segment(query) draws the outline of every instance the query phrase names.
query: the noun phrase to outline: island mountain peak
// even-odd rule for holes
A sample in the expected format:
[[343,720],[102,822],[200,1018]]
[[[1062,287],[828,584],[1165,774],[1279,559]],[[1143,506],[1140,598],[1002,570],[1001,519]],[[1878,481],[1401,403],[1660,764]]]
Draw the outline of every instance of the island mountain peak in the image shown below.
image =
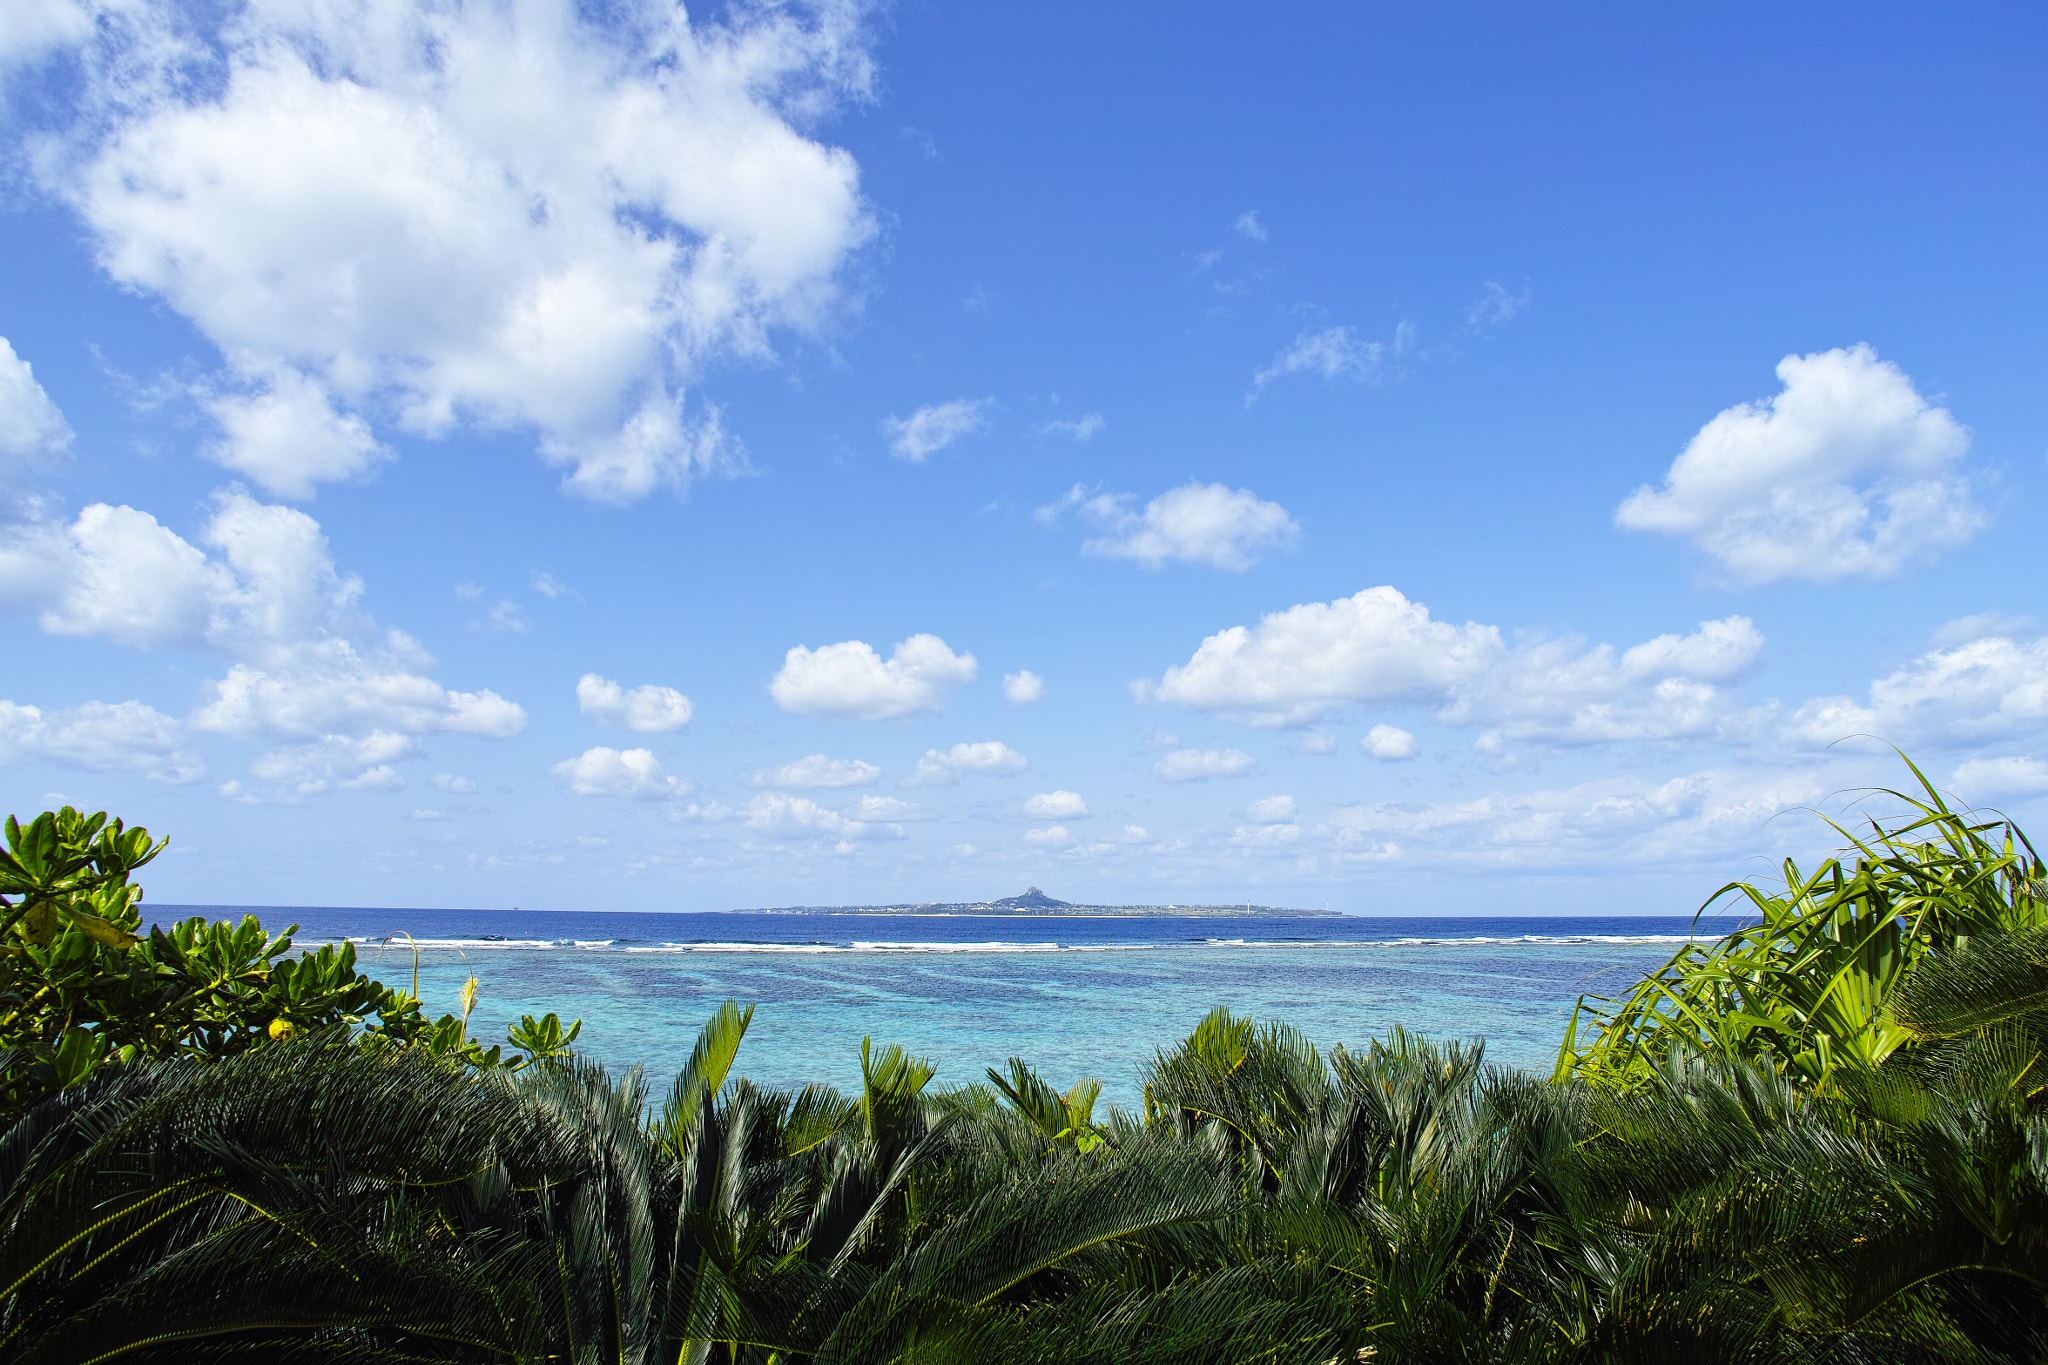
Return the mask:
[[1030,886],[1023,894],[988,902],[990,908],[1008,911],[1039,910],[1059,910],[1072,908],[1071,903],[1048,897],[1037,886]]

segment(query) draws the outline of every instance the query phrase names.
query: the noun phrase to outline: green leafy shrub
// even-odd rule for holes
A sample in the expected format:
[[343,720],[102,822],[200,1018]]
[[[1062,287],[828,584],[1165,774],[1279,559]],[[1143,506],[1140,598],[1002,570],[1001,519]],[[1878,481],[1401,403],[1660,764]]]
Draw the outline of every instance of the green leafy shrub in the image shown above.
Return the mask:
[[111,1060],[230,1057],[275,1040],[331,1029],[349,1031],[364,1048],[419,1047],[435,1056],[476,1067],[520,1066],[539,1057],[565,1056],[581,1022],[564,1029],[555,1015],[524,1019],[508,1039],[516,1053],[484,1047],[467,1034],[467,1016],[474,1003],[474,981],[466,988],[463,1014],[429,1020],[415,994],[380,983],[358,971],[354,944],[343,943],[296,954],[291,936],[298,926],[271,934],[251,915],[236,923],[195,917],[142,931],[142,889],[132,876],[161,853],[169,840],[152,841],[146,830],[66,807],[22,824],[9,816],[0,858],[0,1117],[13,1118],[48,1096],[75,1085]]

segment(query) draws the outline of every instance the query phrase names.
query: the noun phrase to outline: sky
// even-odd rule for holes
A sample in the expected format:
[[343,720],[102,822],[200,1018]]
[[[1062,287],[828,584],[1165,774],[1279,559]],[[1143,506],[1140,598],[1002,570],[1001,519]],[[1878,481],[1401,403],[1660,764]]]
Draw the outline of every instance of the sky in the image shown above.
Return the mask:
[[2048,810],[2048,552],[2048,256],[2048,13],[2035,6],[1309,4],[750,3],[682,10],[651,0],[10,0],[0,30],[0,805],[105,809],[173,840],[143,879],[157,902],[667,910],[987,899],[1026,888],[1085,903],[1254,903],[1375,914],[1686,914],[1724,883],[1818,856],[1916,762],[1950,798],[2040,825]]

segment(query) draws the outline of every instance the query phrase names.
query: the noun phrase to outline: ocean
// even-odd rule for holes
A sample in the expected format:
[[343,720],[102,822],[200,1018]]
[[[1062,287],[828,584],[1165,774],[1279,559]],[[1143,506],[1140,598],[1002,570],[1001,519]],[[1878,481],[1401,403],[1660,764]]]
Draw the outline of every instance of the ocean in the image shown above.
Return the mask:
[[297,945],[354,940],[363,971],[418,991],[431,1015],[457,1011],[460,985],[473,972],[481,986],[471,1032],[492,1043],[523,1013],[584,1020],[577,1050],[619,1071],[638,1064],[657,1089],[672,1080],[703,1022],[725,998],[759,1005],[735,1070],[767,1086],[821,1081],[856,1088],[862,1036],[929,1055],[938,1065],[937,1084],[966,1084],[1019,1055],[1060,1090],[1087,1075],[1103,1082],[1105,1102],[1138,1104],[1140,1064],[1188,1033],[1212,1007],[1294,1024],[1319,1046],[1360,1044],[1397,1026],[1438,1039],[1485,1037],[1489,1059],[1547,1073],[1580,993],[1619,994],[1695,936],[1714,938],[1737,922],[1663,918],[1083,918],[774,914],[638,914],[149,905],[151,918],[259,916],[273,932],[298,923]]

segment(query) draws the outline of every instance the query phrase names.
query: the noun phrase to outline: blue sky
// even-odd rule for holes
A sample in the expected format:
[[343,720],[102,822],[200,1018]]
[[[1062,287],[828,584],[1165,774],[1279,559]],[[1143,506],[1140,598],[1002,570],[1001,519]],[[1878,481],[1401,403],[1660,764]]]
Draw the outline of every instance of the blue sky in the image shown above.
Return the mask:
[[0,18],[6,129],[0,229],[0,782],[17,813],[62,800],[124,814],[174,838],[148,885],[164,901],[667,909],[993,897],[1035,884],[1069,900],[1323,904],[1358,913],[1684,913],[1717,884],[1829,842],[1809,808],[1902,773],[1870,734],[1905,747],[1955,796],[2037,820],[2048,791],[2048,650],[2038,605],[2044,484],[2044,19],[2034,7],[1181,6],[973,5],[670,7],[398,0],[16,0]]

